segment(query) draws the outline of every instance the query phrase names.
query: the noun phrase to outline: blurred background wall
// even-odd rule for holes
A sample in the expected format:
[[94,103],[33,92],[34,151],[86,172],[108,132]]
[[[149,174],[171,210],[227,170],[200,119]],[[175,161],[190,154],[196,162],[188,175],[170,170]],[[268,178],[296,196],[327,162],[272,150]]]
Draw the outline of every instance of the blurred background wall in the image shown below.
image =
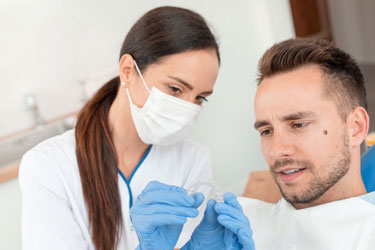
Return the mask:
[[288,1],[283,0],[263,1],[216,1],[166,1],[156,0],[126,1],[122,0],[102,1],[70,0],[6,1],[2,0],[0,11],[0,28],[6,36],[1,39],[0,50],[0,100],[5,105],[0,105],[0,137],[13,133],[33,125],[31,114],[25,107],[25,96],[31,93],[36,97],[41,115],[46,121],[79,110],[85,101],[82,82],[103,80],[99,85],[104,83],[103,75],[117,70],[119,53],[122,41],[133,23],[145,12],[155,7],[163,5],[174,5],[189,8],[202,14],[211,25],[219,41],[222,58],[222,63],[214,94],[207,104],[193,133],[193,138],[212,149],[216,179],[226,188],[241,178],[245,180],[249,171],[265,167],[258,144],[258,136],[253,127],[252,99],[255,92],[255,83],[257,62],[264,50],[275,42],[295,36]]

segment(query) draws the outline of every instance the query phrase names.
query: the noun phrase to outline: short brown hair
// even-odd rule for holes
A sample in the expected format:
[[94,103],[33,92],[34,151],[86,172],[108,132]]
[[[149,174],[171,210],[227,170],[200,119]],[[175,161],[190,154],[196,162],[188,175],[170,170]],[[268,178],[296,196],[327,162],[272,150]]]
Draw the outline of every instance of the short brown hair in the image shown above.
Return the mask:
[[327,96],[334,100],[337,106],[339,114],[345,121],[348,113],[356,107],[361,106],[367,110],[366,91],[364,84],[364,79],[359,67],[353,58],[342,50],[333,46],[330,42],[323,40],[307,38],[298,38],[284,41],[276,44],[267,50],[259,62],[259,70],[258,87],[264,78],[287,72],[306,65],[316,65],[320,67],[328,81],[326,92]]

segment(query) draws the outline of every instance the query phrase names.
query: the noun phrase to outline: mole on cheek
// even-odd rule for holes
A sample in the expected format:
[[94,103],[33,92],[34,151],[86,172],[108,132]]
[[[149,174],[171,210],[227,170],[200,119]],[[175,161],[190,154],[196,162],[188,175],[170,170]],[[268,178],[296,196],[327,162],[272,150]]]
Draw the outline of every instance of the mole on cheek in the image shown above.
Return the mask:
[[327,135],[329,133],[327,132],[329,131],[325,130],[323,131],[324,135]]

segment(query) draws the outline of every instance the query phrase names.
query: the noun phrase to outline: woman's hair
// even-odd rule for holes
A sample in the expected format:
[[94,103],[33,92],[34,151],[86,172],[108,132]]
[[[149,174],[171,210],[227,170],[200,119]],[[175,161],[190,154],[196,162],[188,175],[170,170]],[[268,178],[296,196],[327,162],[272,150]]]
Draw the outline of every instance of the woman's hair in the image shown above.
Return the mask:
[[[97,250],[112,250],[117,248],[122,227],[121,197],[118,187],[118,161],[108,121],[109,110],[117,94],[120,81],[117,77],[104,84],[82,109],[79,114],[75,131],[77,161],[80,173],[83,192],[88,211],[88,218],[93,242]],[[136,61],[141,71],[145,70],[147,66],[156,62],[166,56],[192,50],[211,49],[215,51],[220,63],[218,46],[214,36],[202,16],[189,10],[175,7],[161,7],[152,10],[143,15],[133,26],[125,38],[121,49],[120,58],[125,54],[130,54]]]

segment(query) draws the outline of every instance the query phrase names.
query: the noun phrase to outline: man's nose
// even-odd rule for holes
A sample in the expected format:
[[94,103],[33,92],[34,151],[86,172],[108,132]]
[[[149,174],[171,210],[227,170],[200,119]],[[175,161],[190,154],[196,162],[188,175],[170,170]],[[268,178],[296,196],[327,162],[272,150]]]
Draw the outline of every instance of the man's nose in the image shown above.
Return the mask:
[[294,154],[294,148],[292,138],[285,133],[279,132],[274,131],[274,133],[272,139],[270,150],[270,155],[272,159],[277,160],[290,157]]

